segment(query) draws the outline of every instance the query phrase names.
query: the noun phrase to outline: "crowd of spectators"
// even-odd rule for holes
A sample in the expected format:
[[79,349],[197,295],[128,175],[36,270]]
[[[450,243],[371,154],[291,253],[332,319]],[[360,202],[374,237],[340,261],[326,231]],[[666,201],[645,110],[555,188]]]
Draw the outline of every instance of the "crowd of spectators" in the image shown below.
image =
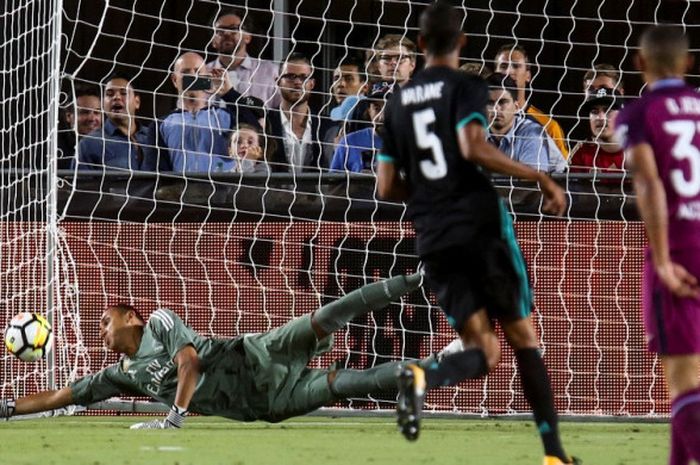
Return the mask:
[[[168,113],[145,123],[138,116],[142,100],[129,75],[112,74],[97,87],[76,85],[62,112],[59,167],[83,170],[136,170],[180,173],[361,172],[374,173],[376,155],[382,148],[383,107],[395,90],[409,82],[417,66],[416,44],[404,35],[387,34],[361,57],[346,55],[336,64],[330,89],[318,89],[313,63],[305,56],[293,52],[280,64],[249,55],[249,46],[256,30],[253,16],[238,8],[221,11],[213,20],[211,46],[216,54],[207,62],[203,56],[190,50],[177,57],[170,71],[170,81],[177,95],[177,105]],[[464,63],[462,71],[483,76],[489,85],[489,141],[516,160],[548,173],[580,172],[624,173],[624,154],[615,140],[611,124],[622,103],[624,88],[617,68],[599,63],[584,75],[580,119],[588,123],[588,138],[570,146],[564,130],[550,114],[535,107],[537,96],[530,86],[533,75],[527,50],[517,43],[505,44],[497,50],[490,67],[485,63]],[[321,92],[331,97],[319,113],[310,104],[311,95]]]

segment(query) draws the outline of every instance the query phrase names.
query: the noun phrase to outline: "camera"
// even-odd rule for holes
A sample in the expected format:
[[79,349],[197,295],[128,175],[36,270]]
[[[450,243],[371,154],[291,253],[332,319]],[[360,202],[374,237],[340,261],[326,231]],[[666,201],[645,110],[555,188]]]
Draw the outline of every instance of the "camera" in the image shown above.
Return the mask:
[[191,75],[182,75],[182,85],[183,91],[194,90],[211,90],[212,84],[211,78]]

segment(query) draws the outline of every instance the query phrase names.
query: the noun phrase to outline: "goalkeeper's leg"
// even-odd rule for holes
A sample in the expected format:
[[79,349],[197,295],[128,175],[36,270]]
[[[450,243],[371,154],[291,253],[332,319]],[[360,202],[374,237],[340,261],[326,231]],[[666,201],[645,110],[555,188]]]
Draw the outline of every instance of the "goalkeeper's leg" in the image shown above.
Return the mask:
[[[306,414],[335,401],[352,397],[364,397],[368,395],[388,391],[396,391],[399,362],[390,362],[365,370],[343,369],[334,370],[322,369],[304,369],[289,395],[285,397],[284,402],[273,408],[266,420],[274,422],[297,416]],[[433,362],[433,356],[416,363],[423,365],[427,365]]]
[[360,315],[376,310],[382,309],[405,294],[416,289],[421,285],[422,277],[420,273],[409,275],[401,275],[364,286],[318,309],[312,316],[312,326],[319,340],[342,328],[350,321]]
[[[375,394],[381,392],[391,391],[395,392],[397,388],[397,377],[403,362],[389,362],[365,370],[341,369],[330,372],[328,379],[331,390],[338,399],[343,399],[355,397],[363,397],[369,394]],[[427,367],[435,363],[435,358],[432,356],[425,359],[414,362],[417,366]]]

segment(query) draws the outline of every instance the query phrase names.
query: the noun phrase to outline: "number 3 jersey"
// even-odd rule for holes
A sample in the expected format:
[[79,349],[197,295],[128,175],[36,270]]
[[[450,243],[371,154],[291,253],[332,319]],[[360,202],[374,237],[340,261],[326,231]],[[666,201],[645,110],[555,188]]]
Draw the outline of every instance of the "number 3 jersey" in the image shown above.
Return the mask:
[[659,81],[639,99],[623,108],[616,119],[616,134],[625,150],[641,144],[649,144],[653,150],[658,171],[666,192],[669,228],[669,244],[672,250],[690,247],[700,247],[700,94],[681,79]]
[[411,189],[408,210],[409,217],[413,220],[417,237],[417,253],[424,255],[453,246],[466,243],[482,230],[483,225],[499,221],[498,196],[490,181],[475,164],[462,158],[456,133],[472,121],[487,127],[486,108],[488,97],[488,87],[482,79],[447,67],[429,67],[417,73],[412,81],[394,93],[385,108],[384,147],[379,157],[381,161],[394,163],[397,169],[404,173]]

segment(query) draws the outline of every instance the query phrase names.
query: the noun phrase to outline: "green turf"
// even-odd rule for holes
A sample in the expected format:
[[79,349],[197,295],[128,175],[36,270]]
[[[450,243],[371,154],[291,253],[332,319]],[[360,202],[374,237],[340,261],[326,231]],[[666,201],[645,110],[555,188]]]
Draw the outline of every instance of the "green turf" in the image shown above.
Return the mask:
[[[391,465],[428,464],[520,465],[541,463],[540,443],[530,422],[524,421],[426,419],[420,440],[409,444],[398,433],[390,418],[342,418],[306,417],[273,425],[262,423],[246,424],[212,418],[189,418],[181,431],[132,431],[127,427],[140,418],[98,417],[70,417],[0,423],[0,463],[18,465],[111,465],[130,464],[207,465],[211,464],[244,465],[387,464]],[[657,465],[666,463],[668,424],[625,424],[564,422],[561,427],[568,451],[583,458],[585,465]]]

